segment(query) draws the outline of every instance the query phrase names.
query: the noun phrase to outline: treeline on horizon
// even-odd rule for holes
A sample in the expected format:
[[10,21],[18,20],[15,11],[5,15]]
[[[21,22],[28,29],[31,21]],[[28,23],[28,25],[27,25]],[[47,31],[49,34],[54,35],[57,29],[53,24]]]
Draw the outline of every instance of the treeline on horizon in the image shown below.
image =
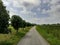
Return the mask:
[[56,26],[60,26],[60,23],[56,23],[56,24],[41,24],[39,25],[44,26],[45,25],[45,26],[49,25],[54,26],[55,25]]
[[[27,22],[20,17],[21,16],[13,15],[10,19],[9,12],[10,11],[7,11],[5,6],[3,4],[2,0],[0,0],[0,33],[9,33],[9,29],[8,28],[10,24],[12,26],[18,31],[19,28],[24,28],[29,26],[33,26],[36,25],[28,22]],[[12,23],[9,23],[10,22]]]

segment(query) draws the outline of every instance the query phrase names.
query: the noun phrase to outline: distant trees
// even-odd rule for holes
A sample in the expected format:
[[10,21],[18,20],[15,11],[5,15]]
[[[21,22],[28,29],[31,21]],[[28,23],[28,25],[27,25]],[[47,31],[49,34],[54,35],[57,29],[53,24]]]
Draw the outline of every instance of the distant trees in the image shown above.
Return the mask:
[[7,28],[9,24],[8,23],[9,19],[9,15],[7,11],[6,12],[6,7],[4,6],[3,5],[2,1],[0,0],[0,33],[8,33]]

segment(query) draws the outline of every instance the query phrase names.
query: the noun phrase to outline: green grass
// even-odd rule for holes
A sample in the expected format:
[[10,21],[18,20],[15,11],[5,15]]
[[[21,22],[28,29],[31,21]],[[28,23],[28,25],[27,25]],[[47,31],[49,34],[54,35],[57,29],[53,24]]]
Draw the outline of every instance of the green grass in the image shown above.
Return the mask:
[[12,32],[8,34],[0,34],[0,45],[17,45],[17,44],[24,35],[25,37],[25,35],[29,30],[31,27],[27,27],[23,29],[24,28],[20,28],[17,34],[16,31],[12,26],[7,27],[10,29],[11,29]]
[[[37,26],[36,28],[39,33],[52,45],[60,45],[60,37],[59,39],[60,33],[59,34],[60,30],[60,27],[59,30],[56,31],[56,29],[59,29],[56,27],[52,27],[52,29],[50,25],[50,27],[46,26]],[[58,34],[57,35],[57,33],[58,33]]]

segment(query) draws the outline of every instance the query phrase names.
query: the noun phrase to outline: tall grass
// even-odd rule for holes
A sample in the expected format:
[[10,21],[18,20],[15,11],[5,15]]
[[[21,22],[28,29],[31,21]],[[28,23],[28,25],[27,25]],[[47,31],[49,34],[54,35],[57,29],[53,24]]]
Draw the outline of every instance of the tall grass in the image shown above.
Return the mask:
[[17,34],[16,31],[12,26],[7,27],[10,29],[11,29],[11,33],[7,34],[0,34],[0,45],[17,45],[18,41],[20,41],[20,40],[24,35],[25,37],[25,35],[29,30],[31,27],[27,27],[23,29],[24,28],[20,28]]
[[37,26],[36,28],[39,33],[46,39],[48,40],[51,45],[60,45],[60,25],[56,24],[54,25],[45,25]]

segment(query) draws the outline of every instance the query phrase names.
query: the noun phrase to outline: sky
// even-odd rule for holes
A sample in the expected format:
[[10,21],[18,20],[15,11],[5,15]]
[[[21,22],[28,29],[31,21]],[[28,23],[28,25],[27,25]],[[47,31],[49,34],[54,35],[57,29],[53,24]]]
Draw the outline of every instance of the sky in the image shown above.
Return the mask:
[[5,6],[6,6],[6,8],[9,12],[10,17],[13,15],[20,15],[18,16],[22,17],[22,19],[27,21],[27,22],[39,24],[51,24],[60,23],[60,0],[1,0],[3,1]]

